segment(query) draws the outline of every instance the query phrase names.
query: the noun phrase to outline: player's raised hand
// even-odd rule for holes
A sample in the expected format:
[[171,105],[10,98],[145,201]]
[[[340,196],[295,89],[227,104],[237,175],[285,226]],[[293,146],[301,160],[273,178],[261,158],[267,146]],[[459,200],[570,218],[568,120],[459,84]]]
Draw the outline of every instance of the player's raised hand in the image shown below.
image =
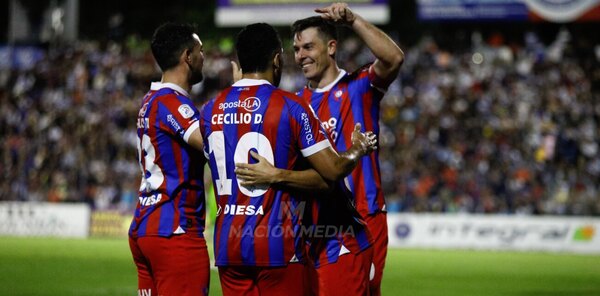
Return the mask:
[[278,181],[276,177],[279,170],[269,163],[267,159],[261,156],[256,152],[251,150],[250,153],[252,157],[258,161],[258,162],[254,164],[240,163],[236,163],[236,168],[234,172],[236,173],[238,179],[241,180],[240,185],[247,187],[254,186],[267,186],[274,183]]
[[334,3],[329,6],[323,8],[319,8],[315,9],[315,12],[320,13],[322,18],[334,21],[334,22],[339,23],[350,26],[354,23],[356,17],[352,11],[346,3],[338,2],[339,3]]
[[356,123],[355,127],[352,133],[351,140],[353,145],[360,147],[361,151],[365,154],[367,154],[377,149],[377,137],[372,131],[368,131],[364,133],[361,132],[361,123]]
[[242,71],[241,69],[235,61],[230,61],[230,62],[232,66],[232,75],[233,83],[234,83],[242,79]]

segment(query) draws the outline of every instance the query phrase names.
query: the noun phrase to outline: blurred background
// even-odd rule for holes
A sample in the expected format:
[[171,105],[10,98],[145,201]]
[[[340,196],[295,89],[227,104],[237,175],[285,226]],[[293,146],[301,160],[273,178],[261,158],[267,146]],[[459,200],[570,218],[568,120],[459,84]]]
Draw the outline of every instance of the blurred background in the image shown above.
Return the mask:
[[[390,212],[446,212],[578,215],[600,215],[600,155],[599,151],[600,79],[600,16],[598,4],[568,19],[543,17],[525,8],[513,7],[517,1],[423,1],[355,1],[351,3],[392,36],[407,54],[399,78],[392,84],[382,104],[381,165],[385,194]],[[135,152],[135,120],[140,100],[151,82],[161,79],[149,49],[149,39],[154,29],[165,21],[193,22],[199,26],[206,51],[205,81],[194,87],[193,95],[199,105],[231,83],[230,60],[236,59],[232,43],[242,24],[259,21],[275,23],[285,40],[287,70],[280,85],[287,90],[299,90],[306,81],[293,61],[289,26],[296,16],[277,13],[278,8],[310,15],[314,7],[328,4],[321,1],[174,1],[168,5],[158,1],[90,1],[62,0],[44,1],[10,0],[0,7],[0,77],[0,200],[21,201],[86,202],[94,209],[131,209],[134,205],[139,173]],[[338,61],[344,69],[351,71],[374,59],[367,47],[348,30],[343,30]],[[237,3],[322,2],[290,7],[286,5],[232,4]],[[575,1],[554,1],[566,6]]]
[[[600,252],[599,223],[600,199],[600,0],[401,0],[353,0],[349,6],[389,34],[405,52],[406,59],[397,79],[393,82],[381,104],[380,165],[390,224],[391,247],[448,247],[520,250],[525,249],[594,253]],[[232,82],[229,60],[235,60],[234,37],[241,27],[254,21],[275,24],[284,39],[286,68],[280,87],[293,91],[304,87],[305,79],[294,64],[289,27],[295,19],[312,15],[312,10],[329,2],[284,0],[150,1],[8,0],[0,3],[0,210],[0,234],[12,236],[125,237],[138,194],[140,170],[137,164],[135,122],[141,99],[151,83],[161,78],[148,46],[154,28],[166,21],[197,23],[205,50],[204,81],[193,88],[192,95],[199,106]],[[337,60],[349,72],[374,59],[368,48],[349,29],[342,29]],[[83,222],[73,222],[72,209],[64,206],[76,206]]]

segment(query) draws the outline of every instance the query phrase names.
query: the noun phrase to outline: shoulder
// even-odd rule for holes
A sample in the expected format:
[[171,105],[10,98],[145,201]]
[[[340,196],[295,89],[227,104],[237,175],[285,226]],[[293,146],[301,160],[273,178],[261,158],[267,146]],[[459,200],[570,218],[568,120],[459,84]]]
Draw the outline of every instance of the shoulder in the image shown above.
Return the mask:
[[229,87],[219,92],[215,97],[210,99],[202,105],[201,110],[206,110],[206,112],[212,112],[215,105],[217,105],[226,101],[227,97],[231,91],[233,87]]
[[196,109],[191,99],[183,94],[171,89],[167,88],[163,88],[156,92],[156,101],[157,101],[168,106],[189,105],[191,108]]
[[281,98],[288,107],[289,109],[294,108],[301,107],[305,109],[309,107],[308,106],[307,100],[300,96],[295,93],[279,89],[277,89],[272,93],[275,95]]
[[369,77],[370,70],[373,64],[374,63],[367,63],[354,71],[346,75],[345,79],[352,80],[357,80]]
[[313,93],[313,92],[308,86],[304,86],[302,89],[298,90],[295,94],[300,97],[303,98],[307,99],[311,97]]
[[383,94],[386,92],[389,85],[392,81],[387,81],[377,75],[373,67],[373,63],[369,63],[362,66],[353,72],[347,75],[347,83],[353,87],[367,91],[375,91]]
[[211,113],[214,105],[216,101],[216,97],[208,100],[200,106],[199,110],[201,115],[202,114]]
[[278,88],[274,90],[273,94],[280,97],[285,100],[289,100],[295,102],[299,102],[303,100],[302,98],[295,93],[294,93],[284,90]]

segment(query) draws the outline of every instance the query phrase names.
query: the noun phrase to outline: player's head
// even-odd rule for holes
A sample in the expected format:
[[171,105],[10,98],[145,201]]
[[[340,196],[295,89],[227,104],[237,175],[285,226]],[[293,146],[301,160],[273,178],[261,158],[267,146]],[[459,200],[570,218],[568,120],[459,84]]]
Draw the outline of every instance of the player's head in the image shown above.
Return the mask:
[[283,66],[282,53],[282,43],[278,33],[273,27],[265,23],[256,23],[247,26],[238,33],[235,45],[239,62],[243,74],[252,73],[256,73],[272,71],[273,75],[273,85],[278,86],[281,78],[281,74]]
[[317,81],[321,79],[325,70],[335,64],[335,56],[337,48],[337,33],[335,25],[319,16],[316,16],[298,20],[292,24],[293,46],[295,55],[295,62],[301,67],[305,77],[309,80]]
[[180,65],[189,70],[188,75],[188,80],[191,85],[199,82],[203,80],[202,70],[204,58],[202,43],[196,32],[196,27],[186,24],[166,23],[157,28],[153,35],[151,43],[151,50],[156,61],[163,72],[174,69]]

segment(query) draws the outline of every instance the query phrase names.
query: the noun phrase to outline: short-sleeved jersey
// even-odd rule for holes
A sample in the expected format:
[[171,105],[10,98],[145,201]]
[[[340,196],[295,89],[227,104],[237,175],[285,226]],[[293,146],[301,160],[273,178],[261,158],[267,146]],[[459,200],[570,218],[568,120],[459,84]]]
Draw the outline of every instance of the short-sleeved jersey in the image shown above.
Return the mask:
[[203,166],[206,161],[201,152],[186,143],[193,131],[199,128],[199,112],[190,99],[186,91],[174,84],[166,83],[152,83],[150,90],[143,99],[137,120],[137,136],[138,158],[142,173],[142,177],[138,197],[139,198],[129,232],[131,237],[154,236],[170,236],[174,234],[188,233],[202,237],[205,225],[205,202],[203,184]]
[[[385,92],[382,88],[372,85],[377,78],[372,68],[367,65],[353,73],[349,74],[342,70],[336,80],[322,89],[311,90],[307,86],[296,94],[307,100],[322,121],[323,126],[334,143],[337,151],[346,151],[351,145],[351,135],[356,123],[361,123],[363,131],[372,131],[379,137],[379,130],[380,102]],[[385,210],[385,202],[381,186],[381,180],[378,157],[378,149],[362,158],[357,166],[349,176],[345,178],[346,185],[353,194],[357,210],[360,214],[364,216]]]
[[241,186],[234,172],[235,163],[250,163],[255,161],[249,155],[249,150],[254,150],[276,167],[289,170],[293,169],[300,158],[309,156],[331,146],[314,113],[306,101],[291,93],[278,89],[265,80],[242,79],[223,91],[213,100],[204,105],[201,111],[200,126],[205,145],[204,150],[209,162],[217,200],[217,212],[214,243],[216,266],[242,265],[247,266],[286,266],[290,261],[303,260],[305,248],[303,240],[299,236],[302,221],[301,212],[307,206],[303,200],[280,188],[248,188]]

